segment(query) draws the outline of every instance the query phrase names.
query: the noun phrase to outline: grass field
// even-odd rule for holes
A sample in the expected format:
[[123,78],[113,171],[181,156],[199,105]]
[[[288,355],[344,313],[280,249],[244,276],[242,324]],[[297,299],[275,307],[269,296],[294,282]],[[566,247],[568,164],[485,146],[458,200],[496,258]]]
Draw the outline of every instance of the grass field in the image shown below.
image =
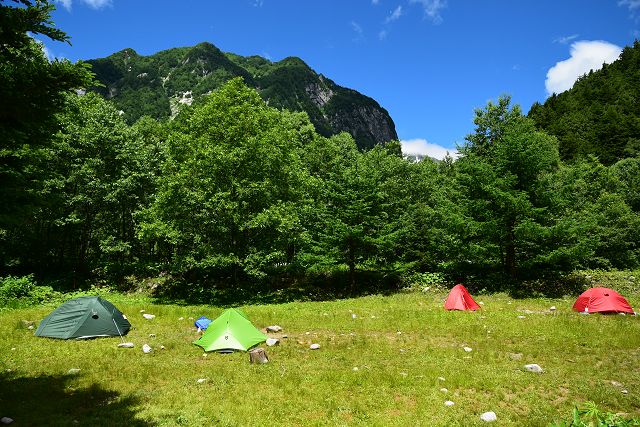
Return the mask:
[[[573,406],[593,400],[602,410],[640,417],[640,318],[635,316],[599,315],[583,316],[571,311],[572,299],[512,299],[502,294],[476,297],[485,304],[480,312],[445,312],[442,307],[444,293],[405,293],[326,302],[306,302],[242,307],[258,328],[279,324],[287,336],[278,347],[265,347],[271,363],[251,366],[247,353],[207,354],[191,343],[198,336],[192,319],[204,315],[214,319],[223,309],[209,306],[155,305],[151,300],[115,295],[107,296],[134,324],[126,339],[137,344],[134,349],[118,349],[119,337],[80,341],[63,341],[35,337],[21,320],[40,321],[52,307],[0,311],[0,416],[12,417],[17,425],[120,425],[124,426],[173,425],[202,426],[292,425],[441,426],[486,424],[479,419],[482,412],[493,411],[498,415],[494,425],[545,426],[555,421],[569,419]],[[523,366],[535,362],[545,370],[541,375],[525,371]],[[143,320],[140,310],[157,315],[156,319]],[[145,342],[155,349],[148,355],[141,351]],[[632,296],[628,301],[638,310],[640,299]],[[319,343],[320,350],[309,350],[310,343]],[[443,405],[449,399],[454,406]]]

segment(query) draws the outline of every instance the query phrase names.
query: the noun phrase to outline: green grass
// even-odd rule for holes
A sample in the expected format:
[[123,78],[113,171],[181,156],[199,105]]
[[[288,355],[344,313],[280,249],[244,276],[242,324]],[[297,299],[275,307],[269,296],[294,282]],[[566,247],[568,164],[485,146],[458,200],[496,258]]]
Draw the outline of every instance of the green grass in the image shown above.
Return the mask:
[[[633,316],[580,315],[570,310],[574,299],[512,299],[502,294],[476,297],[485,304],[480,312],[447,312],[441,307],[445,294],[412,293],[334,301],[245,306],[244,310],[259,328],[278,323],[287,336],[278,347],[265,347],[271,363],[251,366],[247,353],[207,354],[191,343],[197,336],[192,319],[204,315],[214,319],[223,309],[209,306],[154,305],[150,300],[113,295],[109,297],[129,318],[134,326],[125,340],[135,342],[135,349],[118,349],[119,338],[78,341],[62,341],[35,337],[22,323],[22,319],[40,321],[52,307],[0,311],[0,415],[16,419],[16,425],[230,425],[311,425],[426,426],[481,425],[480,413],[493,410],[499,419],[496,425],[533,426],[569,419],[574,406],[593,400],[600,409],[640,417],[640,318]],[[537,362],[545,371],[542,375],[524,371],[523,365]],[[140,309],[158,316],[152,320],[142,319]],[[144,342],[155,348],[151,355],[141,352]],[[638,310],[640,299],[631,297],[628,301]],[[72,367],[81,369],[75,376],[67,373]],[[322,346],[315,351],[309,349],[311,342]],[[456,405],[447,408],[443,401],[452,400]],[[611,380],[622,383],[627,395]],[[553,304],[559,309],[553,313],[548,310]],[[467,354],[463,346],[474,349]],[[198,378],[208,379],[199,385]]]

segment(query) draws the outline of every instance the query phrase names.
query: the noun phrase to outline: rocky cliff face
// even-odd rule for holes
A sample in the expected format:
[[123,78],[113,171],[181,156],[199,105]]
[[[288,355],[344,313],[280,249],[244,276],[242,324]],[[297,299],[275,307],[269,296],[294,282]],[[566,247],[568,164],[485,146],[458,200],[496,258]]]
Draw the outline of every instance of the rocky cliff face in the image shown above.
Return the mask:
[[214,90],[233,77],[241,76],[247,85],[256,88],[269,105],[294,111],[305,111],[320,134],[328,136],[345,131],[350,133],[362,149],[397,139],[394,123],[387,111],[374,100],[353,90],[341,87],[313,70],[299,58],[290,57],[278,62],[272,62],[258,56],[246,57],[222,52],[210,43],[202,43],[192,47],[170,49],[148,56],[140,56],[132,49],[125,49],[106,58],[89,60],[98,79],[104,86],[92,89],[113,101],[129,121],[133,122],[144,114],[160,119],[175,116],[181,109]]

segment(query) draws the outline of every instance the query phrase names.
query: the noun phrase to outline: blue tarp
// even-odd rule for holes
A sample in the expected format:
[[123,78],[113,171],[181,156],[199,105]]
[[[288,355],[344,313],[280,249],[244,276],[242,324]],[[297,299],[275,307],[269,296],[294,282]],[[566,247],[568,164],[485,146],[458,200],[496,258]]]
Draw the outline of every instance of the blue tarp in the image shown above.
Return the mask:
[[202,330],[206,330],[209,325],[209,324],[213,321],[204,316],[199,317],[194,323],[194,325]]

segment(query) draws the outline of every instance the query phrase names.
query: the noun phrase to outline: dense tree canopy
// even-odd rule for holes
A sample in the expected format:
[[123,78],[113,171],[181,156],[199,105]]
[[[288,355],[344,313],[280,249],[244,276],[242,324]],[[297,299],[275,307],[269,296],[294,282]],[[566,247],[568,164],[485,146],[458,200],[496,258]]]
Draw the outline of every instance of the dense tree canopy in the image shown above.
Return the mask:
[[[637,157],[620,158],[621,138],[595,157],[581,138],[574,147],[584,155],[574,157],[565,137],[540,130],[540,107],[526,118],[507,95],[476,110],[474,132],[467,137],[459,159],[413,161],[403,158],[398,140],[362,151],[348,132],[324,137],[305,114],[274,108],[240,78],[233,78],[168,122],[145,116],[131,125],[115,105],[93,93],[82,95],[72,90],[88,83],[91,76],[82,65],[46,60],[41,48],[25,31],[66,40],[47,20],[51,7],[42,2],[21,1],[21,7],[0,6],[1,36],[0,52],[1,95],[15,103],[12,108],[1,105],[0,194],[0,276],[34,273],[39,281],[55,280],[67,286],[100,280],[121,283],[128,277],[168,278],[179,295],[213,295],[221,289],[234,293],[248,286],[287,287],[330,286],[344,294],[379,289],[381,284],[397,286],[416,274],[435,273],[448,280],[497,289],[521,289],[553,282],[579,268],[634,268],[640,264],[640,163]],[[603,126],[616,127],[618,108],[602,104]],[[553,126],[565,119],[577,123],[593,120],[569,112],[556,121],[547,110],[546,120]],[[627,151],[635,146],[631,135],[624,142]],[[257,72],[262,66],[259,61],[248,64]],[[623,54],[634,57],[637,46]]]

